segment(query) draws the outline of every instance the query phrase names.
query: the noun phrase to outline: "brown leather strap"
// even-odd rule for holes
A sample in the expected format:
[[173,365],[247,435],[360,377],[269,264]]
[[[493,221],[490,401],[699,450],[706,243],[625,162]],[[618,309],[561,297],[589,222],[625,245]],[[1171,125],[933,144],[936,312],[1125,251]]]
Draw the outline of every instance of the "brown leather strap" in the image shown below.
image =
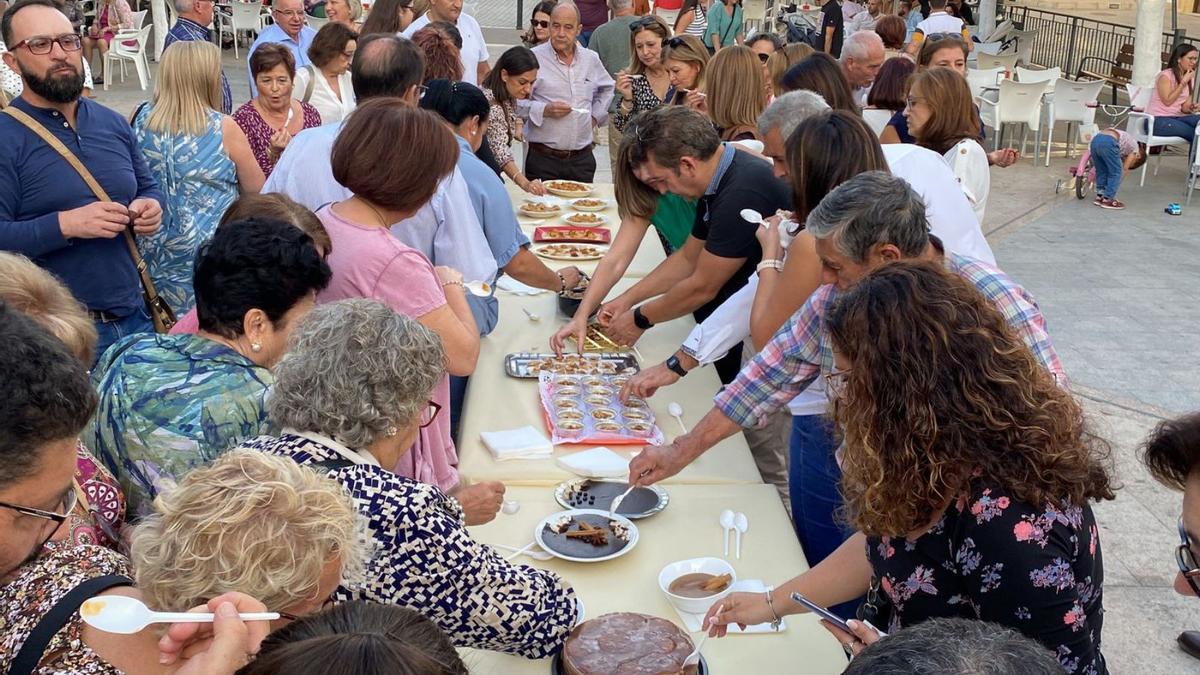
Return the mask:
[[[47,129],[23,111],[11,105],[0,110],[16,119],[36,134],[63,157],[77,172],[99,201],[107,202],[113,201],[78,157]],[[124,229],[126,243],[138,273],[149,303],[154,304],[159,302],[157,291],[148,273],[146,265],[136,245],[131,225]]]

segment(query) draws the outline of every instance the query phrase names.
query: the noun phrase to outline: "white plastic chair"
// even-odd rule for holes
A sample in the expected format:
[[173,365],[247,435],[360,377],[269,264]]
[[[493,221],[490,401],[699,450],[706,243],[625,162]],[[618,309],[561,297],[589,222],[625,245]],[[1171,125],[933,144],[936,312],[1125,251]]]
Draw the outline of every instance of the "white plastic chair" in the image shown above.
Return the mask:
[[[1126,126],[1126,131],[1133,136],[1136,141],[1145,145],[1148,153],[1153,147],[1186,146],[1190,140],[1171,136],[1157,136],[1153,134],[1154,116],[1141,111],[1148,105],[1152,92],[1151,88],[1140,88],[1128,83],[1126,87],[1133,110],[1128,115]],[[1146,171],[1150,162],[1148,160],[1142,167],[1139,186],[1144,186]],[[1155,165],[1154,175],[1158,174],[1163,152],[1160,152],[1154,161]]]
[[135,31],[139,30],[142,26],[148,10],[143,10],[132,13],[132,30]]
[[1198,129],[1192,145],[1192,161],[1188,176],[1187,185],[1187,195],[1186,204],[1190,206],[1191,197],[1197,182],[1200,181],[1200,129]]
[[221,16],[220,20],[224,22],[225,27],[232,31],[234,39],[235,58],[240,58],[238,36],[239,31],[248,31],[257,35],[263,28],[261,14],[262,6],[260,2],[246,2],[239,0],[235,0],[230,3],[231,15]]
[[1034,44],[1038,31],[1034,30],[1028,31],[1012,31],[1008,39],[1015,42],[1015,48],[1008,50],[1018,56],[1017,61],[1027,66],[1031,64],[1032,52]]
[[1000,81],[998,101],[992,102],[982,98],[976,99],[980,109],[980,114],[984,125],[995,130],[994,148],[999,149],[1001,132],[1004,124],[1024,124],[1020,153],[1024,154],[1028,133],[1032,129],[1036,132],[1034,162],[1039,161],[1042,101],[1045,86],[1042,82],[1024,83],[1006,79]]
[[888,123],[894,115],[893,111],[885,109],[864,109],[862,112],[863,119],[871,129],[878,137],[882,134]]
[[[112,80],[113,67],[121,63],[122,83],[125,79],[124,62],[132,62],[137,73],[141,90],[146,90],[150,75],[146,52],[149,40],[149,34],[154,26],[148,25],[134,32],[123,31],[116,34],[105,57],[104,66],[105,77],[104,88],[107,91]],[[132,46],[124,44],[127,42],[136,42]]]
[[996,87],[999,80],[1004,72],[1004,68],[992,68],[988,69],[968,69],[966,73],[967,80],[973,97],[983,96],[985,87]]
[[1062,77],[1062,73],[1061,68],[1057,67],[1045,69],[1033,69],[1017,66],[1014,71],[1016,79],[1020,82],[1042,82],[1046,84],[1046,91],[1047,93],[1053,90],[1055,82]]
[[1010,71],[1015,68],[1019,55],[1014,53],[995,55],[981,53],[977,55],[977,65],[979,70],[986,70],[998,68]]
[[319,31],[329,20],[326,18],[321,18],[306,14],[306,19],[307,25],[315,31]]
[[976,43],[974,46],[974,51],[984,54],[993,55],[991,56],[999,55],[1003,46],[1003,42],[980,43]]
[[1047,137],[1045,166],[1049,166],[1053,134],[1057,122],[1067,122],[1067,156],[1070,157],[1071,143],[1071,123],[1082,126],[1095,124],[1095,108],[1088,105],[1097,102],[1099,94],[1106,84],[1104,81],[1072,81],[1061,78],[1054,82],[1052,99],[1047,107]]

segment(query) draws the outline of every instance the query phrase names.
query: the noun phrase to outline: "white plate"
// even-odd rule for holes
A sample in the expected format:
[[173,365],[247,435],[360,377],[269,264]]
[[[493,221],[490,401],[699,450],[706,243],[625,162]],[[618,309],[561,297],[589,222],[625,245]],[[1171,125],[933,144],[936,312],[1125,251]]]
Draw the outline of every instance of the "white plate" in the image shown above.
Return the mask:
[[[570,225],[574,227],[598,227],[605,226],[609,220],[605,215],[594,214],[571,214],[564,217],[563,220]],[[596,222],[585,222],[574,219],[584,215],[592,216],[596,218]]]
[[581,558],[565,555],[545,545],[542,535],[544,528],[550,523],[558,520],[564,516],[572,516],[588,514],[608,517],[608,512],[604,510],[592,509],[572,509],[552,514],[541,520],[534,529],[534,539],[542,549],[558,558],[574,562],[591,563],[614,559],[626,554],[635,547],[639,539],[639,532],[637,526],[631,521],[623,516],[614,515],[610,518],[625,526],[629,534],[629,539],[625,547],[610,555],[596,558]]
[[563,212],[561,208],[557,210],[544,212],[528,211],[522,205],[518,210],[519,215],[529,218],[542,219],[554,218],[561,216]]
[[577,203],[580,199],[577,199],[571,202],[571,207],[577,211],[588,212],[596,212],[604,210],[608,208],[609,204],[608,200],[593,198],[589,198],[603,203],[598,206],[584,206]]
[[566,181],[580,184],[585,186],[585,190],[581,192],[579,191],[572,191],[560,188],[555,185],[561,182],[557,180],[542,181],[547,191],[554,195],[570,198],[579,198],[586,197],[592,194],[593,188],[591,185],[577,181]]
[[[547,245],[533,247],[532,251],[537,255],[546,259],[580,262],[600,260],[608,250],[608,246],[602,246],[590,244],[545,244]],[[597,249],[597,252],[593,255],[572,256],[553,252],[555,250],[547,248],[551,246],[585,246]]]

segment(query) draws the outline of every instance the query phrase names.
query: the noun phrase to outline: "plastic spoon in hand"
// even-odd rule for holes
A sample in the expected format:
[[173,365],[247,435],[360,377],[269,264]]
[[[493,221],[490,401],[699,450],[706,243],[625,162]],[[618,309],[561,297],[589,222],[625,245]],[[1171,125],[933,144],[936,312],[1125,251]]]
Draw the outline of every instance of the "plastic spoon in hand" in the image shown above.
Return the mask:
[[741,554],[742,535],[748,530],[748,518],[744,513],[738,512],[735,517],[735,527],[736,535],[735,537],[736,543],[735,547],[736,551],[736,558],[740,560]]
[[[80,617],[87,623],[93,627],[106,632],[121,634],[136,634],[152,623],[212,623],[216,616],[212,613],[152,612],[142,601],[135,598],[115,595],[90,598],[80,608]],[[280,619],[280,614],[275,612],[239,613],[239,618],[244,621],[263,621]]]
[[724,609],[723,604],[718,607],[716,614],[709,619],[704,629],[704,634],[692,653],[684,660],[683,665],[685,667],[699,664],[702,648],[709,636],[709,632],[715,624],[717,617]]
[[724,531],[724,555],[726,558],[729,554],[729,535],[734,526],[735,513],[729,509],[725,509],[720,513],[719,521]]
[[668,411],[677,421],[684,434],[688,433],[688,430],[684,424],[682,418],[683,410],[680,404],[676,402],[670,402],[668,406]]
[[753,209],[746,208],[741,210],[738,214],[746,221],[760,226],[764,225],[765,221],[762,215]]

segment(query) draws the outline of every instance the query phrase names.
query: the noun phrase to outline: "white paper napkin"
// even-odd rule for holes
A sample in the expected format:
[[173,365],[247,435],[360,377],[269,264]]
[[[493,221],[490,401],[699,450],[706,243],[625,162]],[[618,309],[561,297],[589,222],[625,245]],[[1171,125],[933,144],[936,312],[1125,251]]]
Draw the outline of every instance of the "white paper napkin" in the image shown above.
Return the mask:
[[551,457],[553,453],[553,447],[547,437],[532,426],[526,426],[517,429],[479,433],[484,444],[497,460],[522,459],[546,459]]
[[628,467],[630,460],[618,454],[606,447],[598,447],[592,449],[558,457],[556,462],[560,467],[583,477],[594,478],[616,478],[626,476],[629,471]]
[[551,292],[545,289],[542,289],[529,286],[507,275],[503,275],[496,282],[496,287],[501,290],[518,295],[536,295]]
[[[762,580],[753,579],[751,580],[740,580],[731,585],[731,592],[765,593],[767,587]],[[684,612],[672,606],[689,632],[700,632],[704,615]],[[748,625],[744,631],[737,624],[731,624],[727,627],[729,634],[775,633],[769,622],[755,625]],[[786,619],[780,625],[779,632],[784,632],[786,628]]]

